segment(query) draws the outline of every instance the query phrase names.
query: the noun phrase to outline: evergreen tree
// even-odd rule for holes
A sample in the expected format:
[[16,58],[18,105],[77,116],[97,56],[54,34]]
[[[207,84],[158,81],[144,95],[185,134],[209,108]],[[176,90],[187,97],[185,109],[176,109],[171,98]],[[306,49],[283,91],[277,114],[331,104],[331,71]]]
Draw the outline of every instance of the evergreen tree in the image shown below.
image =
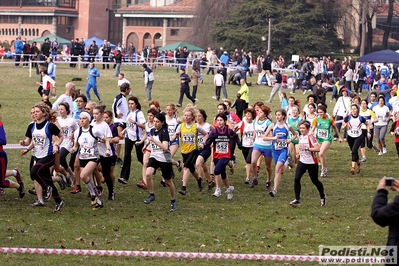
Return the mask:
[[320,1],[298,0],[286,0],[279,2],[267,0],[255,0],[253,1],[248,1],[232,9],[228,14],[228,19],[216,21],[211,32],[212,37],[221,45],[230,50],[236,48],[241,48],[255,52],[264,52],[266,44],[261,41],[262,36],[267,36],[268,24],[268,18],[272,18],[271,49],[273,54],[281,54],[288,58],[293,54],[310,55],[317,55],[329,50],[342,48],[342,41],[338,39],[335,25],[339,18],[339,15],[334,6],[335,1],[327,0]]

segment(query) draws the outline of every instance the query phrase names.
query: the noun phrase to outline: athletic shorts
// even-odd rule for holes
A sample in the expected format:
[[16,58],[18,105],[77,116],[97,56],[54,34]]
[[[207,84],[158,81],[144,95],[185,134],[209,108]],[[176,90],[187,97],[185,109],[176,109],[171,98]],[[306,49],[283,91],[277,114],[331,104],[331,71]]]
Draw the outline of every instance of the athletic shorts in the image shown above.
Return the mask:
[[96,162],[94,163],[99,164],[99,159],[91,159],[85,160],[79,159],[81,169],[82,168],[83,168],[90,162]]
[[253,150],[254,152],[255,150],[260,152],[263,156],[268,158],[272,158],[272,152],[271,147],[269,148],[265,148],[254,145]]
[[205,163],[210,156],[211,156],[212,152],[211,148],[207,147],[204,149],[200,150],[199,155],[200,156],[202,156],[204,160]]
[[285,148],[281,150],[273,150],[272,153],[274,164],[277,164],[277,162],[281,162],[283,164],[285,163],[288,157],[288,150],[289,149]]
[[161,169],[162,177],[167,180],[173,179],[172,178],[173,169],[172,166],[172,162],[160,162],[158,161],[154,158],[150,158],[146,168],[151,167],[156,170],[156,169],[160,168]]

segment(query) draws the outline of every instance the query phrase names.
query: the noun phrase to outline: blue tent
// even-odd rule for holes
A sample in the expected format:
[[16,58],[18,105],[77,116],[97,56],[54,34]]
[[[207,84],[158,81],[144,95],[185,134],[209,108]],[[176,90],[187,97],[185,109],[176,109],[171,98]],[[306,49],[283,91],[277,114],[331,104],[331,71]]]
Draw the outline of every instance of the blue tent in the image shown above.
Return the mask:
[[389,50],[383,50],[371,53],[358,58],[357,61],[358,62],[369,62],[371,61],[375,63],[385,63],[383,62],[390,63],[398,64],[399,62],[399,53],[397,53],[393,51],[388,49]]
[[[92,43],[92,41],[96,41],[96,43],[99,48],[103,45],[104,41],[104,40],[97,37],[93,37],[88,39],[87,39],[83,42],[85,42],[85,47],[89,47]],[[117,45],[111,44],[111,48],[114,49],[116,46]]]

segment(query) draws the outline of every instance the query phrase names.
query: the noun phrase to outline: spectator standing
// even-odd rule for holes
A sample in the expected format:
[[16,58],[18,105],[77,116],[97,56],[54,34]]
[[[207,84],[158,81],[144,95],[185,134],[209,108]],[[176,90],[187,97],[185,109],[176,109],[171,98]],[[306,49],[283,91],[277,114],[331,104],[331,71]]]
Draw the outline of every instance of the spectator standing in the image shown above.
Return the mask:
[[[197,66],[193,66],[192,69],[191,78],[190,76],[192,83],[193,88],[192,97],[196,100],[197,100],[196,96],[198,87],[199,77],[200,79],[200,74],[199,74]],[[196,59],[197,60],[196,58],[194,61],[194,63]]]
[[214,74],[214,69],[218,62],[219,61],[216,55],[216,52],[217,51],[213,50],[211,55],[210,56],[208,63],[209,64],[209,68],[207,74],[208,76],[211,71],[213,76]]
[[153,70],[148,67],[147,64],[143,64],[144,75],[143,73],[144,79],[145,89],[148,102],[149,101],[153,100],[152,99],[151,95],[153,83],[154,83],[154,75]]
[[131,62],[133,61],[133,55],[135,54],[136,50],[135,46],[134,46],[133,42],[130,42],[128,49],[128,61]]
[[45,57],[49,57],[51,53],[51,45],[49,39],[50,38],[46,38],[44,42],[41,47],[42,52]]
[[116,53],[116,55],[114,55],[114,59],[115,63],[114,68],[116,72],[115,73],[115,77],[119,77],[118,76],[120,72],[120,69],[122,61],[122,56],[123,58],[121,50],[117,50]]
[[19,63],[21,60],[21,54],[23,53],[24,45],[22,41],[20,36],[18,36],[14,43],[15,59],[15,67],[19,67]]
[[218,101],[220,100],[220,96],[221,88],[223,87],[224,83],[224,79],[221,73],[221,70],[219,69],[218,68],[217,73],[214,77],[215,95],[214,99]]
[[23,65],[24,68],[28,66],[28,63],[26,63],[30,60],[31,56],[31,46],[27,40],[25,38],[23,53],[24,64]]
[[51,50],[51,55],[53,60],[57,60],[57,56],[59,47],[59,42],[58,44],[57,38],[54,38],[54,40],[51,44],[50,46]]
[[94,62],[97,54],[98,52],[98,47],[95,40],[93,40],[92,43],[89,48],[88,52],[89,58],[89,62]]
[[[110,61],[109,58],[111,51],[111,49],[110,42],[108,42],[105,40],[104,39],[104,43],[102,47],[103,54],[102,55],[102,59],[103,63],[108,63]],[[109,68],[109,64],[103,64],[103,69],[105,69],[105,66],[108,70]]]

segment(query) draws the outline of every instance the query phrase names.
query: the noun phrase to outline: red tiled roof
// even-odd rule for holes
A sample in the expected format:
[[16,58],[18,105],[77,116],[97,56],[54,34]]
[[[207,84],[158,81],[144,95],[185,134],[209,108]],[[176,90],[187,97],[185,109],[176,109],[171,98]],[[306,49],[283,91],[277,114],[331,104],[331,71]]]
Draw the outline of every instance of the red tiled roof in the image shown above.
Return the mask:
[[142,13],[143,12],[162,12],[160,13],[168,12],[166,13],[173,12],[177,12],[179,13],[184,12],[184,13],[188,12],[192,13],[195,9],[198,1],[196,0],[183,0],[169,5],[163,6],[154,7],[150,6],[150,2],[145,3],[122,8],[118,9],[117,12],[119,13],[123,13],[127,12],[129,13],[133,11]]

